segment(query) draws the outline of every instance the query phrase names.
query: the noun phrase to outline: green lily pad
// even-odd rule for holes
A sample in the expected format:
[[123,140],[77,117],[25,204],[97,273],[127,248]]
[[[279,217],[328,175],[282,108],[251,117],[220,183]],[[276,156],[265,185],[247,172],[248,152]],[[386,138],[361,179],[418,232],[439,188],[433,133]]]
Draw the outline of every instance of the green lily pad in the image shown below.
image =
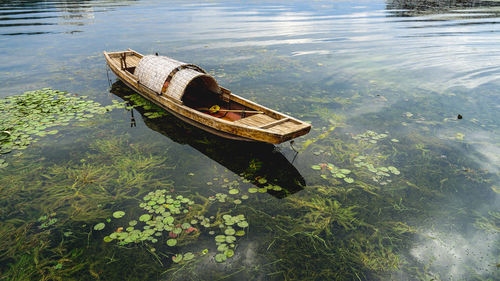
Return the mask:
[[258,189],[254,187],[252,187],[248,189],[249,194],[250,193],[254,193],[258,192]]
[[145,222],[150,220],[151,219],[151,215],[147,214],[144,214],[140,216],[139,219],[140,221]]
[[121,211],[116,211],[113,213],[113,217],[118,219],[123,217],[125,214],[125,212]]
[[345,182],[349,183],[353,183],[354,181],[355,180],[349,177],[345,177],[344,180]]
[[240,193],[239,192],[239,190],[237,189],[230,189],[229,192],[229,194],[233,194],[232,195]]
[[137,221],[135,220],[133,220],[129,222],[130,227],[131,226],[133,226],[137,225]]
[[219,255],[218,253],[215,257],[215,260],[220,263],[224,262],[225,260],[226,262],[227,256],[225,254],[221,253]]
[[183,256],[182,254],[178,254],[172,258],[173,262],[178,263],[179,263],[183,260]]
[[171,247],[175,246],[177,244],[177,240],[175,239],[171,239],[167,240],[166,244]]
[[192,260],[195,256],[194,254],[190,252],[186,252],[184,255],[184,260],[187,261]]
[[226,237],[225,241],[228,243],[232,243],[236,241],[236,237],[229,235],[231,236],[226,236],[225,239]]
[[99,231],[105,228],[105,224],[103,223],[99,223],[94,226],[94,230]]
[[104,242],[111,242],[113,239],[109,236],[105,236],[103,239]]
[[237,225],[242,228],[248,227],[250,225],[245,221],[240,221],[242,222],[238,222]]
[[236,231],[232,228],[228,228],[225,230],[225,234],[228,235],[234,235]]
[[218,235],[215,237],[215,241],[221,243],[221,242],[225,242],[226,240],[226,236],[224,235]]
[[312,165],[311,168],[315,170],[321,170],[322,169],[321,166],[317,165]]
[[230,249],[228,249],[223,253],[225,254],[227,258],[232,258],[230,257],[234,256],[234,250]]
[[236,231],[235,235],[238,236],[244,236],[245,235],[245,231],[243,230],[238,230],[240,231]]
[[228,248],[227,244],[223,243],[221,244],[217,247],[217,251],[222,252],[226,251]]

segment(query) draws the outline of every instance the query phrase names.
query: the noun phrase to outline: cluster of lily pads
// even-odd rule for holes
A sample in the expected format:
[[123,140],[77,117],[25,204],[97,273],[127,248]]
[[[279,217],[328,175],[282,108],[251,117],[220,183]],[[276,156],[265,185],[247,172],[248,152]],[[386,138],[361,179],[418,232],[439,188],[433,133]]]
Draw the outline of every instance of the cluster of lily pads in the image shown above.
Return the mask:
[[248,192],[251,193],[258,193],[256,192],[262,193],[266,193],[268,190],[281,191],[283,190],[281,186],[277,185],[269,184],[268,185],[261,187],[252,187],[248,188]]
[[48,228],[56,223],[57,223],[58,219],[54,216],[56,216],[56,213],[51,213],[47,215],[42,215],[42,216],[38,218],[38,222],[40,223],[39,228],[42,229]]
[[[365,156],[358,156],[353,160],[357,163],[354,164],[355,166],[360,168],[364,168],[371,172],[375,174],[372,178],[375,182],[379,182],[383,177],[390,177],[391,173],[395,175],[399,175],[401,173],[400,172],[397,168],[393,166],[383,167],[376,167],[371,163],[366,162],[366,159],[367,160]],[[391,182],[391,180],[387,180],[385,181],[381,181],[380,184],[386,184],[387,182]]]
[[[147,212],[139,216],[137,220],[130,220],[127,227],[119,227],[103,239],[106,243],[117,239],[119,245],[126,245],[130,243],[138,243],[144,240],[156,244],[165,231],[169,233],[166,239],[166,245],[170,247],[174,247],[178,245],[179,241],[191,235],[200,231],[201,227],[207,229],[214,226],[218,226],[225,234],[215,236],[218,253],[215,257],[216,261],[222,262],[234,255],[236,236],[241,236],[245,235],[244,228],[248,227],[248,223],[243,215],[232,216],[228,214],[222,215],[223,223],[218,223],[214,222],[215,216],[206,217],[202,215],[186,216],[195,202],[181,195],[175,196],[168,194],[166,190],[162,189],[146,194],[139,206]],[[189,252],[183,254],[179,253],[172,257],[173,262],[178,263],[191,260],[197,255],[204,255],[208,253],[206,249],[197,254]],[[112,216],[117,220],[125,216],[125,212],[121,211],[115,211]],[[98,231],[102,230],[106,227],[106,223],[100,222],[94,226],[94,230]],[[209,235],[215,235],[216,231],[210,230]],[[209,198],[213,201],[218,197],[214,196]],[[247,194],[241,197],[247,199]],[[107,223],[112,222],[108,218]],[[150,251],[156,251],[152,247]]]
[[129,99],[134,104],[132,105],[127,107],[127,109],[131,109],[135,107],[141,107],[149,112],[144,113],[144,117],[145,116],[151,119],[162,117],[168,114],[167,113],[167,112],[157,105],[151,102],[140,95],[138,94],[132,94],[134,95],[125,96],[125,98]]
[[245,232],[243,229],[248,227],[249,225],[245,218],[243,214],[232,216],[226,213],[223,217],[224,223],[219,224],[219,228],[224,229],[224,234],[217,235],[215,238],[218,254],[215,255],[215,260],[218,262],[223,262],[234,255],[234,251],[236,236],[244,236]]
[[[239,196],[240,192],[239,186],[240,184],[237,180],[229,181],[229,179],[224,178],[218,179],[220,178],[213,178],[213,182],[211,181],[207,182],[207,185],[213,185],[214,182],[221,181],[220,186],[228,189],[227,193],[217,193],[213,196],[209,196],[208,199],[211,201],[217,201],[222,203],[227,202],[231,202],[237,205],[241,204],[243,200],[249,199],[248,195],[241,195],[240,198],[234,198],[229,195],[235,196]],[[250,181],[245,181],[248,182]]]
[[[172,195],[166,195],[167,190],[156,190],[155,192],[151,192],[144,196],[143,201],[139,206],[148,212],[143,214],[136,220],[130,220],[127,228],[121,227],[117,228],[111,235],[103,237],[105,242],[109,242],[113,240],[118,240],[120,245],[125,245],[129,243],[137,243],[141,241],[149,241],[153,243],[157,242],[163,231],[168,231],[171,239],[166,242],[170,246],[174,246],[178,243],[176,239],[183,231],[187,234],[197,231],[190,223],[185,222],[181,224],[176,222],[184,214],[189,212],[190,205],[194,205],[194,201],[179,195],[174,198]],[[123,217],[126,214],[122,211],[117,211],[113,213],[113,217],[118,219]],[[94,230],[101,230],[105,228],[105,223],[99,223],[94,226]]]
[[[315,170],[328,170],[333,178],[338,178],[342,179],[346,182],[349,183],[353,183],[354,179],[350,177],[346,176],[351,173],[351,170],[337,167],[334,165],[330,163],[321,163],[317,165],[312,165],[311,168]],[[328,179],[328,177],[325,173],[320,176],[325,179]]]
[[[383,139],[387,137],[388,135],[384,133],[380,134],[370,130],[368,130],[364,132],[364,133],[356,135],[352,137],[354,139],[372,143],[374,144]],[[392,142],[399,142],[399,140],[395,139],[391,139]]]
[[[114,105],[102,106],[97,102],[86,99],[86,96],[79,96],[65,92],[45,88],[40,90],[26,92],[20,95],[7,97],[0,99],[0,114],[3,116],[0,119],[0,154],[5,154],[17,149],[25,149],[32,143],[37,141],[36,136],[41,137],[58,133],[58,129],[50,129],[56,126],[64,126],[75,120],[85,120],[94,117],[94,114],[101,114],[111,110],[117,107],[124,107],[124,104],[114,101]],[[4,160],[0,164],[0,168],[7,166]]]

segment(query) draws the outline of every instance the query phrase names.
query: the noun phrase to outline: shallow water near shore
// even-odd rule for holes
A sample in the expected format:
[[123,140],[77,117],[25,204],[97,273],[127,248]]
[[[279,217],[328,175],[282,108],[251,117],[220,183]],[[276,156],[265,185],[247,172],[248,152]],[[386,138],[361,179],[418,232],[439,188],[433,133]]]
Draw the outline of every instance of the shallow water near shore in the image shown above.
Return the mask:
[[[33,138],[0,155],[0,277],[6,280],[462,280],[500,280],[500,171],[499,18],[500,6],[493,2],[413,1],[320,1],[314,2],[146,1],[5,1],[0,4],[0,49],[5,56],[0,69],[0,99],[46,88],[70,92],[72,100],[95,101],[93,112],[62,118],[58,127],[23,129]],[[187,125],[143,100],[107,70],[102,51],[116,51],[130,48],[145,54],[156,53],[199,65],[211,73],[221,85],[244,97],[313,124],[310,134],[278,146],[224,140]],[[10,134],[1,129],[0,144]]]

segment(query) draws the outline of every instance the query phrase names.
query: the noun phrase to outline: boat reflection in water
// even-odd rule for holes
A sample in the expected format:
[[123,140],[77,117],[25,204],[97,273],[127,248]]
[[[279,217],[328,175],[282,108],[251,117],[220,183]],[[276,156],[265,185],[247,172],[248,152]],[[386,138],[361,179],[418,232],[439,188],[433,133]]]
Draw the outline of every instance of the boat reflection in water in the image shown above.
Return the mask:
[[[153,130],[162,134],[177,143],[189,145],[234,173],[249,181],[256,186],[263,187],[269,184],[277,185],[281,187],[282,191],[269,190],[266,192],[278,198],[282,198],[302,190],[305,185],[305,181],[301,174],[297,170],[282,153],[278,151],[274,145],[262,143],[230,140],[213,135],[182,121],[170,114],[160,118],[151,119],[144,116],[147,111],[140,107],[134,109],[140,113],[145,124]],[[126,97],[136,93],[120,81],[116,81],[111,88],[111,93],[128,102],[133,103]],[[267,183],[259,183],[258,179],[266,179]]]

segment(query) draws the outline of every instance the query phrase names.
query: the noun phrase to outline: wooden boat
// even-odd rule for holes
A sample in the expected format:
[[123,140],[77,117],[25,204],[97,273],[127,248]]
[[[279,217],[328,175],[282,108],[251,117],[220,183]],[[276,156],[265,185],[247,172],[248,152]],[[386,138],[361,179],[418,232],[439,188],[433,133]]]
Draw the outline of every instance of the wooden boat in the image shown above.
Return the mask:
[[229,90],[219,86],[215,79],[198,66],[184,63],[162,56],[150,55],[146,56],[129,49],[127,51],[115,52],[104,52],[105,59],[111,70],[130,88],[184,121],[216,135],[231,139],[278,144],[306,134],[310,131],[311,125],[233,94]]

